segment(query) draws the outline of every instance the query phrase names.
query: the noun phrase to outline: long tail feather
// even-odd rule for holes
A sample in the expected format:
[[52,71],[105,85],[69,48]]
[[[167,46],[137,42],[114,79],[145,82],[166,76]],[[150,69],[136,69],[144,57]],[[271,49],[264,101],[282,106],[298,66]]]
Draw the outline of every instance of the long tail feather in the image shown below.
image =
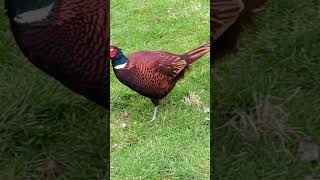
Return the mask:
[[192,64],[195,61],[199,59],[203,56],[209,52],[210,52],[210,43],[206,43],[208,44],[205,44],[190,51],[182,55],[186,60],[188,64]]

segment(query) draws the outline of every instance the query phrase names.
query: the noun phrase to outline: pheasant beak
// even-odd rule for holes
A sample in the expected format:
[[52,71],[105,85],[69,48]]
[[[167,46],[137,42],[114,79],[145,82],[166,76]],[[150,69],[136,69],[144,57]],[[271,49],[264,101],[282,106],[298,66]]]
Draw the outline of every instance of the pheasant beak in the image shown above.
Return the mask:
[[110,50],[110,54],[109,55],[111,59],[115,57],[117,52],[116,49],[112,48]]

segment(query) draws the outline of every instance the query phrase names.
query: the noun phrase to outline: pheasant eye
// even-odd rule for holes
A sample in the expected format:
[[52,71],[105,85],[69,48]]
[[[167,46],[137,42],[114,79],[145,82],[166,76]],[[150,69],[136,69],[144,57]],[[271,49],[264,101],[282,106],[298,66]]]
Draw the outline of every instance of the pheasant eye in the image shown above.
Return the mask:
[[110,55],[109,53],[110,58],[114,58],[116,55],[116,50],[112,48],[110,50]]

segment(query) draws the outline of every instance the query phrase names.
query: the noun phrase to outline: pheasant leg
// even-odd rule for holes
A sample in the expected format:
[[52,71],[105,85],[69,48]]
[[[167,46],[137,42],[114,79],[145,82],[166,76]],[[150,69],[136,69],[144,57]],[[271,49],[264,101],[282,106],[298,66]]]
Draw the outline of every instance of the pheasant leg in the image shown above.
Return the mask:
[[158,106],[155,106],[154,113],[152,118],[150,122],[150,123],[154,123],[155,119],[156,120],[158,112]]

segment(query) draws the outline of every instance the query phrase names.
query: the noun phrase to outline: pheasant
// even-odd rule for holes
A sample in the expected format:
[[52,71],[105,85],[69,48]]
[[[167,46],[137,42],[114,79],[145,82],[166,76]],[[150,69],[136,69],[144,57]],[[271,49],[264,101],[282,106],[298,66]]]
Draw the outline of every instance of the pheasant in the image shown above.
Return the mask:
[[105,107],[108,107],[109,91],[108,80],[109,82],[109,61],[105,54],[109,47],[109,1],[104,0],[27,0],[5,0],[6,13],[9,19],[12,31],[16,41],[22,52],[34,65],[53,77],[72,90]]
[[211,40],[214,44],[213,51],[216,57],[224,55],[227,51],[236,47],[237,38],[241,29],[242,25],[248,23],[253,15],[260,10],[267,0],[214,0],[211,4],[211,33],[212,35]]
[[205,44],[186,53],[179,55],[168,52],[158,51],[142,51],[136,52],[126,57],[123,53],[121,49],[115,46],[110,46],[110,57],[114,72],[118,80],[131,89],[144,96],[150,98],[155,108],[153,116],[150,122],[152,123],[156,120],[158,112],[158,106],[161,100],[171,92],[178,80],[182,78],[192,63],[199,59],[210,51],[210,44]]

